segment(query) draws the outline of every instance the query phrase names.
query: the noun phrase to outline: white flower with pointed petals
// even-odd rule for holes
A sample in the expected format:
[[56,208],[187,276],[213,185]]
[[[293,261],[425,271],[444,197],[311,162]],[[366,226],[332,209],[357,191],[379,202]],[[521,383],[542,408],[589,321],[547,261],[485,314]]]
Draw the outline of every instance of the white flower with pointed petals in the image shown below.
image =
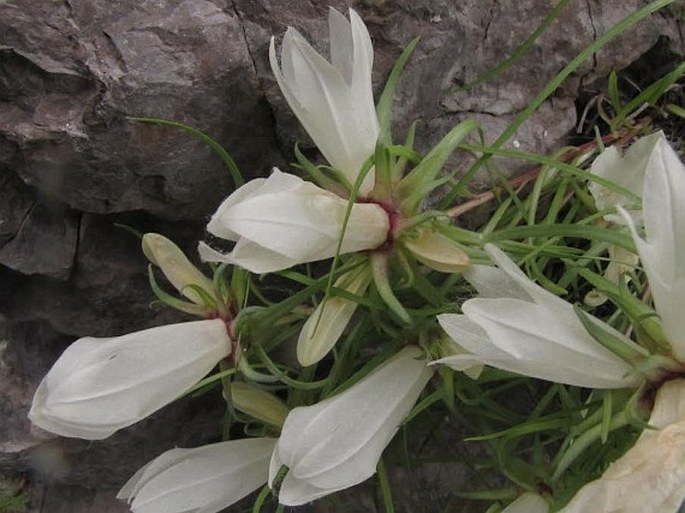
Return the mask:
[[164,453],[139,470],[121,489],[116,498],[128,501],[133,513],[216,513],[243,498],[266,483],[268,475],[268,462],[276,442],[274,438],[253,438],[217,443],[191,449],[173,449]]
[[648,426],[656,429],[646,428],[634,446],[610,466],[600,478],[585,485],[559,513],[677,513],[685,498],[685,425],[685,380],[668,381],[658,392]]
[[398,430],[400,423],[413,406],[432,374],[418,347],[407,347],[350,388],[337,395],[311,406],[294,408],[287,418],[272,457],[269,474],[269,485],[273,487],[274,480],[283,464],[289,468],[280,486],[279,503],[290,506],[300,505],[361,482],[373,475],[382,452]]
[[[652,153],[665,139],[663,132],[656,133],[639,139],[622,156],[615,146],[608,147],[596,158],[591,166],[591,172],[624,188],[638,196],[642,196],[644,179]],[[635,201],[596,182],[591,182],[589,186],[590,192],[593,196],[598,210],[607,210],[617,207],[631,208],[631,216],[637,223],[641,223],[642,216],[639,204],[635,206]],[[624,218],[618,214],[613,212],[604,216],[605,220],[619,224],[625,224]]]
[[133,424],[169,403],[187,391],[222,359],[231,353],[231,345],[226,326],[221,319],[188,322],[157,327],[113,338],[82,337],[66,349],[41,382],[34,396],[29,418],[36,425],[48,431],[64,436],[96,440],[106,438],[119,429]]
[[[329,12],[330,48],[331,62],[326,61],[294,28],[288,28],[282,41],[280,66],[276,55],[275,42],[272,37],[270,48],[270,64],[279,86],[289,105],[328,162],[343,173],[350,183],[354,183],[364,162],[373,155],[379,130],[373,97],[372,83],[373,48],[367,29],[357,13],[350,8],[350,21],[332,7]],[[374,184],[373,169],[367,175],[360,189],[361,196],[369,193]]]
[[[222,203],[207,226],[208,231],[216,236],[237,242],[232,252],[226,255],[219,253],[202,242],[199,248],[201,257],[206,261],[223,261],[238,265],[252,272],[261,273],[277,271],[299,264],[333,257],[336,253],[348,202],[336,195],[298,177],[274,169],[269,178],[252,180],[238,189]],[[341,254],[373,249],[383,244],[386,240],[390,224],[387,212],[375,203],[355,203],[352,208],[341,247]]]
[[[460,370],[473,366],[478,362],[525,375],[551,381],[592,388],[619,388],[639,385],[641,379],[631,372],[631,366],[599,343],[587,332],[571,305],[532,282],[504,253],[492,245],[486,245],[486,251],[500,268],[475,265],[465,271],[464,276],[480,292],[480,297],[466,301],[462,306],[463,315],[451,314],[438,315],[439,324],[457,344],[471,353],[445,357],[436,361]],[[608,325],[602,327],[639,353],[647,354],[644,350]],[[596,324],[602,321],[591,317]]]
[[643,190],[643,209],[645,240],[638,236],[636,226],[628,213],[622,211],[624,219],[631,228],[638,251],[647,276],[658,314],[660,315],[664,331],[670,343],[675,357],[685,362],[685,316],[682,309],[685,298],[685,210],[685,167],[664,137],[658,139],[649,155]]

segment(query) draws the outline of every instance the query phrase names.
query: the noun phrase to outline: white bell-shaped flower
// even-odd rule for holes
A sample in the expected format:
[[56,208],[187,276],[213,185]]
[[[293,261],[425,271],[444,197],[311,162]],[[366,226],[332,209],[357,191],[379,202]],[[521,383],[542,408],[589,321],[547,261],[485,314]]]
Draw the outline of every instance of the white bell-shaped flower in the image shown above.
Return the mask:
[[87,337],[79,339],[67,348],[41,382],[34,396],[29,415],[30,420],[42,429],[64,436],[96,440],[106,438],[119,429],[135,423],[174,400],[187,391],[222,359],[231,353],[231,343],[225,323],[220,318],[161,326],[113,338],[99,338]]
[[212,444],[192,449],[173,449],[164,453],[139,470],[124,486],[117,495],[118,499],[127,500],[133,513],[215,513],[238,501],[266,483],[268,475],[268,463],[276,441],[274,438],[250,438]]
[[[663,132],[657,132],[653,134],[639,139],[622,155],[615,146],[607,147],[593,162],[590,169],[593,174],[610,181],[633,193],[638,197],[642,196],[645,174],[652,154],[661,143],[665,140]],[[636,204],[635,200],[596,182],[590,182],[589,189],[594,198],[598,210],[607,210],[618,207],[622,207],[630,210],[632,218],[639,224],[642,220],[640,205]],[[616,212],[612,212],[604,216],[605,220],[619,224],[625,224],[624,218]]]
[[[292,27],[288,28],[282,40],[280,66],[276,54],[275,42],[272,37],[270,48],[270,64],[279,86],[290,107],[328,162],[343,173],[350,183],[354,183],[364,162],[373,155],[379,132],[379,126],[373,98],[372,83],[373,48],[369,34],[362,20],[354,10],[350,9],[350,21],[332,7],[329,12],[330,48],[330,63],[324,58]],[[372,169],[365,178],[359,192],[365,196],[374,186],[374,174]]]
[[658,391],[649,424],[635,444],[620,458],[609,466],[602,477],[585,485],[559,513],[678,513],[685,498],[685,422],[685,379],[668,382]]
[[[641,382],[639,376],[632,374],[630,365],[597,342],[587,331],[570,304],[535,284],[501,251],[492,245],[486,245],[486,251],[499,268],[475,265],[464,272],[464,276],[480,292],[480,297],[466,301],[462,306],[463,315],[453,314],[438,314],[439,324],[457,344],[471,353],[445,357],[437,361],[459,370],[471,367],[477,362],[529,376],[562,383],[595,388],[616,388],[636,386]],[[591,316],[592,321],[602,324],[604,329],[638,353],[647,354],[644,350],[620,333]]]
[[279,503],[290,506],[300,505],[361,482],[373,475],[382,452],[398,430],[400,423],[413,406],[432,374],[423,358],[422,351],[415,347],[407,347],[350,388],[315,405],[293,409],[287,418],[271,461],[268,484],[272,487],[282,465],[289,468],[280,484]]
[[[252,180],[238,189],[222,203],[207,226],[208,231],[216,236],[235,241],[236,245],[230,254],[221,254],[202,242],[199,248],[201,257],[207,261],[222,261],[234,264],[256,273],[274,272],[297,264],[329,258],[335,256],[341,234],[348,202],[336,195],[298,177],[275,169],[269,178]],[[386,241],[390,225],[388,215],[382,207],[373,203],[354,203],[345,231],[340,253],[347,253],[375,249]]]
[[646,240],[638,236],[636,227],[630,215],[623,210],[624,220],[630,225],[639,254],[647,276],[658,314],[661,318],[663,329],[670,343],[675,357],[679,360],[685,362],[685,316],[682,309],[685,301],[685,221],[685,168],[675,152],[662,136],[656,142],[647,162],[643,191],[643,215]]

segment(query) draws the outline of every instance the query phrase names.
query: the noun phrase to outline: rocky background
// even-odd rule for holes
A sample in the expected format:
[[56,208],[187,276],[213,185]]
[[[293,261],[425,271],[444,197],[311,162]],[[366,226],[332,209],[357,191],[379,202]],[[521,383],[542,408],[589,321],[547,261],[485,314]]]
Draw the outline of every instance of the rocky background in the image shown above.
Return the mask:
[[[368,26],[376,48],[374,83],[379,92],[396,57],[411,38],[419,34],[422,40],[404,75],[395,104],[396,135],[419,117],[418,146],[426,149],[461,119],[476,118],[493,140],[559,70],[594,39],[646,2],[638,0],[572,0],[555,22],[522,59],[497,78],[468,92],[453,92],[498,64],[529,36],[556,2],[552,0],[330,0],[42,0],[0,0],[0,477],[0,487],[24,488],[32,497],[25,511],[45,513],[115,513],[129,510],[113,498],[117,490],[140,465],[173,446],[197,446],[219,438],[221,398],[184,399],[139,424],[99,443],[63,439],[32,429],[26,417],[35,386],[59,354],[74,339],[83,335],[110,336],[182,319],[181,315],[149,306],[153,297],[146,280],[146,265],[136,238],[117,225],[164,233],[193,254],[209,215],[232,189],[231,179],[218,158],[202,143],[175,129],[131,122],[126,116],[150,116],[182,121],[212,135],[230,151],[246,178],[267,175],[272,166],[287,166],[294,141],[308,141],[281,96],[268,68],[268,39],[292,24],[324,52],[327,47],[327,7],[358,9]],[[524,150],[547,153],[564,145],[583,107],[577,100],[613,70],[621,70],[641,59],[655,78],[685,54],[682,22],[685,5],[681,3],[640,23],[585,64],[518,132],[511,144]],[[400,469],[390,473],[398,488],[398,512],[466,511],[450,492],[465,485],[468,473],[458,462],[424,464],[410,476]],[[363,485],[346,495],[352,511],[375,511],[372,487]],[[444,440],[459,440],[456,421]]]

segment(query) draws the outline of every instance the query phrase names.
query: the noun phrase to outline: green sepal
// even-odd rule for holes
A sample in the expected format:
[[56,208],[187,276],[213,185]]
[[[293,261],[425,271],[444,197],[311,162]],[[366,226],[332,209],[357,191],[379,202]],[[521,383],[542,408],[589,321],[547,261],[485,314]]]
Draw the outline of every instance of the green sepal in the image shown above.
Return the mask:
[[[320,168],[320,167],[311,162],[300,150],[298,144],[295,144],[294,151],[295,156],[302,169],[306,171],[319,186],[330,191],[335,192],[341,188],[341,183],[326,175]],[[351,185],[345,176],[339,173],[336,173],[336,178],[343,180],[342,185],[348,192],[351,188]]]
[[630,293],[626,287],[617,285],[604,277],[587,269],[578,269],[579,274],[584,278],[600,292],[605,295],[614,303],[630,318],[634,325],[640,341],[651,352],[666,354],[670,353],[670,345],[664,334],[657,312],[649,306]]
[[625,341],[610,331],[608,326],[598,319],[595,318],[583,310],[577,305],[573,305],[574,311],[586,330],[597,342],[610,351],[632,365],[636,365],[644,361],[648,355],[646,351],[642,352],[631,346],[625,343]]
[[375,253],[370,256],[371,265],[374,283],[379,294],[388,307],[401,319],[406,323],[410,323],[411,319],[408,313],[401,304],[395,295],[389,282],[388,269],[388,254]]
[[215,298],[206,290],[200,286],[195,284],[187,284],[179,291],[183,293],[187,289],[194,291],[200,298],[202,302],[199,306],[203,306],[213,310],[217,309],[217,304]]
[[150,285],[154,293],[161,302],[173,308],[188,314],[204,318],[213,311],[212,309],[192,303],[181,300],[164,291],[158,284],[154,275],[153,264],[148,264],[148,275]]
[[392,201],[392,175],[393,163],[388,149],[380,141],[376,144],[374,157],[375,173],[375,182],[373,190],[373,196],[376,200],[387,201]]
[[435,189],[446,183],[451,181],[454,178],[450,175],[445,175],[437,179],[420,184],[407,197],[402,199],[400,206],[402,212],[408,215],[414,215],[417,211],[422,201]]
[[412,163],[417,164],[421,161],[421,155],[413,149],[416,131],[417,121],[414,121],[410,126],[407,135],[404,146],[394,146],[390,147],[391,154],[400,157],[392,168],[392,178],[393,182],[399,182],[405,171],[407,163],[411,161]]
[[[225,263],[222,263],[214,269],[213,280],[213,285],[217,295],[217,299],[219,303],[219,308],[222,313],[226,315],[230,315],[230,307],[233,301],[232,290],[230,289],[224,274],[225,270],[229,264]],[[236,309],[240,306],[237,304]]]
[[[449,132],[426,156],[414,169],[403,178],[399,185],[399,192],[408,213],[412,213],[417,210],[421,200],[414,192],[420,189],[425,190],[428,184],[432,183],[452,153],[468,134],[480,127],[474,120],[467,120],[460,123]],[[412,197],[409,202],[403,199]]]

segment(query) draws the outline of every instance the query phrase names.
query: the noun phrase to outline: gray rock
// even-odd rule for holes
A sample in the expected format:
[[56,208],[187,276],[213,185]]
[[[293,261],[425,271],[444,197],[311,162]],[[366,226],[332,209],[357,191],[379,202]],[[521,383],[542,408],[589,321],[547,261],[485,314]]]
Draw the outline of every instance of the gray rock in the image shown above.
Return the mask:
[[50,0],[27,10],[21,1],[0,2],[0,141],[12,145],[21,158],[6,163],[28,184],[78,210],[101,213],[143,210],[175,219],[208,215],[233,185],[220,161],[208,148],[179,130],[129,122],[125,116],[149,116],[176,120],[193,125],[216,138],[229,149],[248,177],[266,173],[271,165],[280,161],[274,142],[269,112],[257,83],[242,28],[235,15],[223,5],[205,0],[122,2]]
[[72,268],[77,245],[78,226],[80,216],[76,213],[64,208],[63,204],[51,205],[45,202],[39,202],[34,204],[26,213],[14,237],[3,245],[0,249],[0,264],[26,275],[38,274],[59,279],[67,279]]

